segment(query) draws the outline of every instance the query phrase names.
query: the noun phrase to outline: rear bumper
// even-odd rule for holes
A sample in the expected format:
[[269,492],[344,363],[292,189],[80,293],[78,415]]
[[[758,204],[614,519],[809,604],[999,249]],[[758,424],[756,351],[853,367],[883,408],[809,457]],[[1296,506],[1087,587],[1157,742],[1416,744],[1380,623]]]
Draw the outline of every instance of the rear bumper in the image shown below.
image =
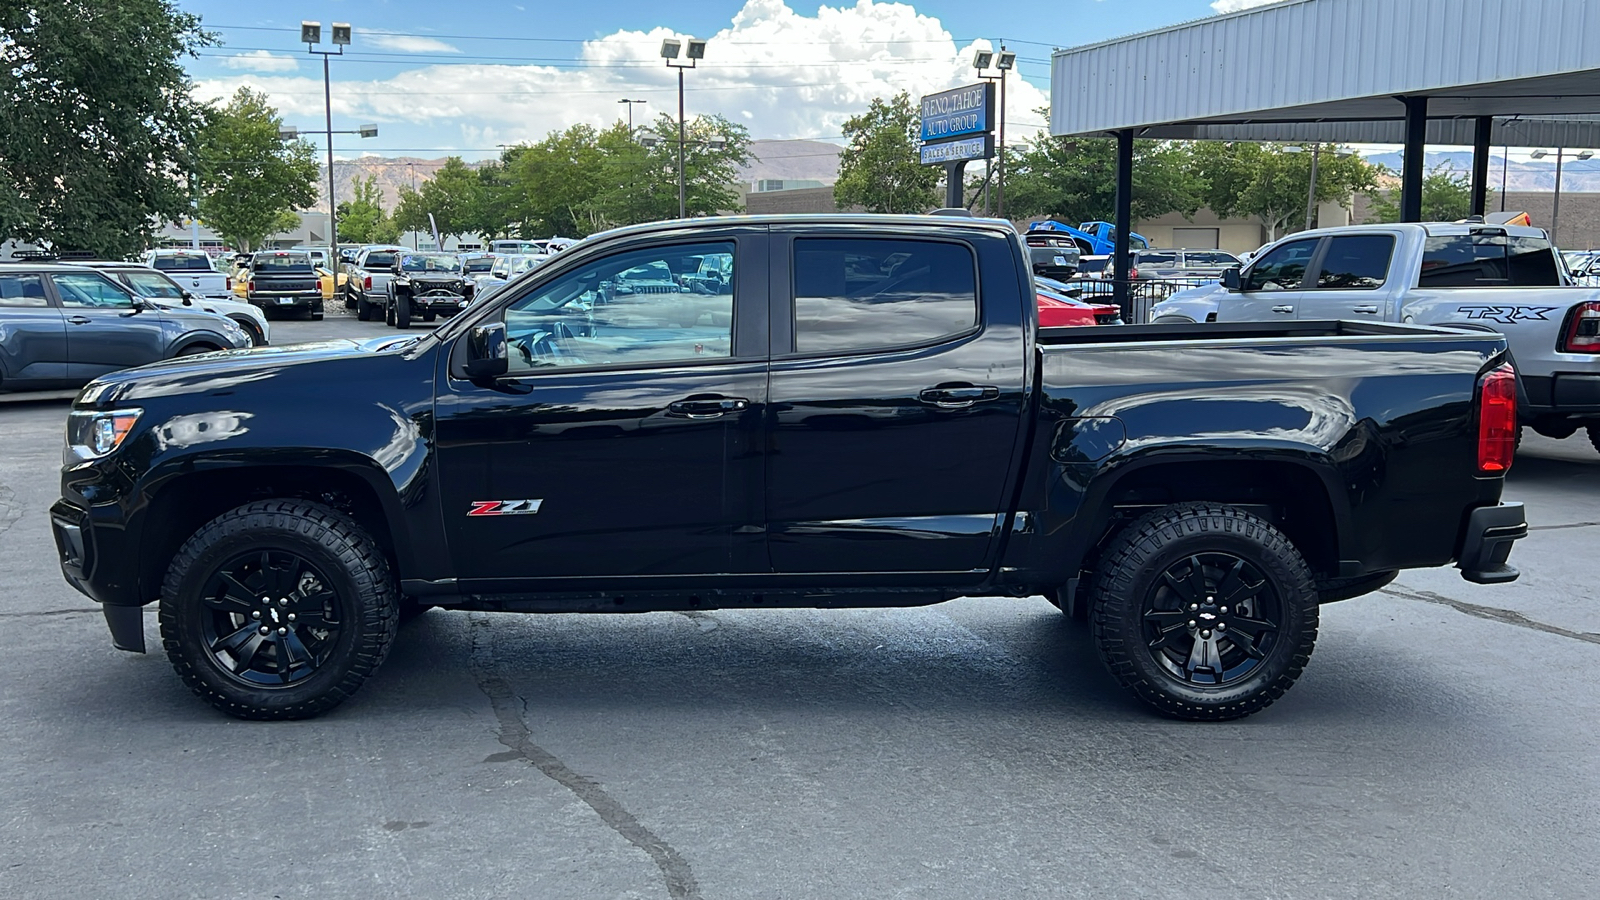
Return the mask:
[[1524,419],[1553,415],[1589,417],[1600,419],[1600,374],[1573,372],[1558,372],[1547,376],[1521,375],[1522,387],[1527,402],[1523,405]]
[[277,309],[306,309],[317,311],[322,309],[324,298],[319,290],[314,292],[300,293],[269,294],[259,293],[253,294],[248,298],[250,303],[264,310]]
[[1520,574],[1519,570],[1506,563],[1515,541],[1527,536],[1528,531],[1522,502],[1512,502],[1474,509],[1469,515],[1464,541],[1457,565],[1464,579],[1477,584],[1500,584],[1516,580]]

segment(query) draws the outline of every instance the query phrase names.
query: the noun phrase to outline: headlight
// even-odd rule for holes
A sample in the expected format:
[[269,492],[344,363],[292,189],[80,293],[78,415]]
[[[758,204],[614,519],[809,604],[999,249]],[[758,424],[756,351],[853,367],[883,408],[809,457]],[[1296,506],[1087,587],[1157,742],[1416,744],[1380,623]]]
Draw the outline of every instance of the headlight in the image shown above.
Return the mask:
[[131,431],[143,411],[138,409],[125,409],[106,412],[86,411],[74,411],[69,416],[67,428],[67,443],[80,457],[92,459],[106,456],[117,448]]

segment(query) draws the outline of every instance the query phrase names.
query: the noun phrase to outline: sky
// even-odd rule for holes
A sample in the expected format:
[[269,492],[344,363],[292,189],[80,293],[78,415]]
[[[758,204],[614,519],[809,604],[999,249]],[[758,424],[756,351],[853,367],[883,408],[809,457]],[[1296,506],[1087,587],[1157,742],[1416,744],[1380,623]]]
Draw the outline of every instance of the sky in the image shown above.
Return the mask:
[[1065,0],[1019,4],[918,0],[913,3],[781,0],[579,0],[479,0],[459,5],[437,0],[281,0],[267,4],[217,0],[177,0],[222,40],[187,65],[203,99],[225,98],[243,84],[266,92],[290,125],[321,130],[324,112],[321,61],[298,42],[300,21],[334,22],[349,22],[355,30],[352,44],[330,63],[334,131],[377,123],[378,137],[336,136],[336,156],[493,157],[500,145],[529,141],[580,122],[603,127],[627,117],[621,98],[646,100],[633,108],[636,118],[676,113],[677,77],[658,55],[663,37],[690,35],[710,39],[705,59],[685,75],[687,115],[716,113],[747,126],[753,138],[841,141],[840,125],[874,99],[905,90],[913,97],[973,82],[972,51],[1004,44],[1020,56],[1007,86],[1007,142],[1043,127],[1052,47],[1079,45],[1267,2],[1262,0]]

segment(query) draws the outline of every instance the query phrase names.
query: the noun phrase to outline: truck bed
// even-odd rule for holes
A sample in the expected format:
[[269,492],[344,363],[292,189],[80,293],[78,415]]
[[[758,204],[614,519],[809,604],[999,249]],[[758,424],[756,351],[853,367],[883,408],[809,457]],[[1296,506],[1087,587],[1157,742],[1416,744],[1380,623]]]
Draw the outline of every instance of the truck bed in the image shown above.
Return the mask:
[[1365,336],[1414,336],[1459,334],[1456,329],[1377,322],[1359,322],[1335,320],[1288,320],[1280,321],[1186,324],[1156,324],[1090,328],[1074,327],[1038,328],[1036,342],[1042,345],[1093,344],[1199,340],[1214,341],[1239,339],[1288,338],[1296,339]]

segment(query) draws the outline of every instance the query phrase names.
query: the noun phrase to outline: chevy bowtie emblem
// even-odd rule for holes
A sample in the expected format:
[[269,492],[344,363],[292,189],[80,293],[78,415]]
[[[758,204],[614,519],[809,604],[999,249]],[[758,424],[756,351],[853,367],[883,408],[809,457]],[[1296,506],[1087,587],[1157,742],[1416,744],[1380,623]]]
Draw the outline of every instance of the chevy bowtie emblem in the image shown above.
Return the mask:
[[542,499],[526,499],[524,500],[506,500],[472,501],[468,516],[475,516],[530,515],[538,513],[542,503]]

